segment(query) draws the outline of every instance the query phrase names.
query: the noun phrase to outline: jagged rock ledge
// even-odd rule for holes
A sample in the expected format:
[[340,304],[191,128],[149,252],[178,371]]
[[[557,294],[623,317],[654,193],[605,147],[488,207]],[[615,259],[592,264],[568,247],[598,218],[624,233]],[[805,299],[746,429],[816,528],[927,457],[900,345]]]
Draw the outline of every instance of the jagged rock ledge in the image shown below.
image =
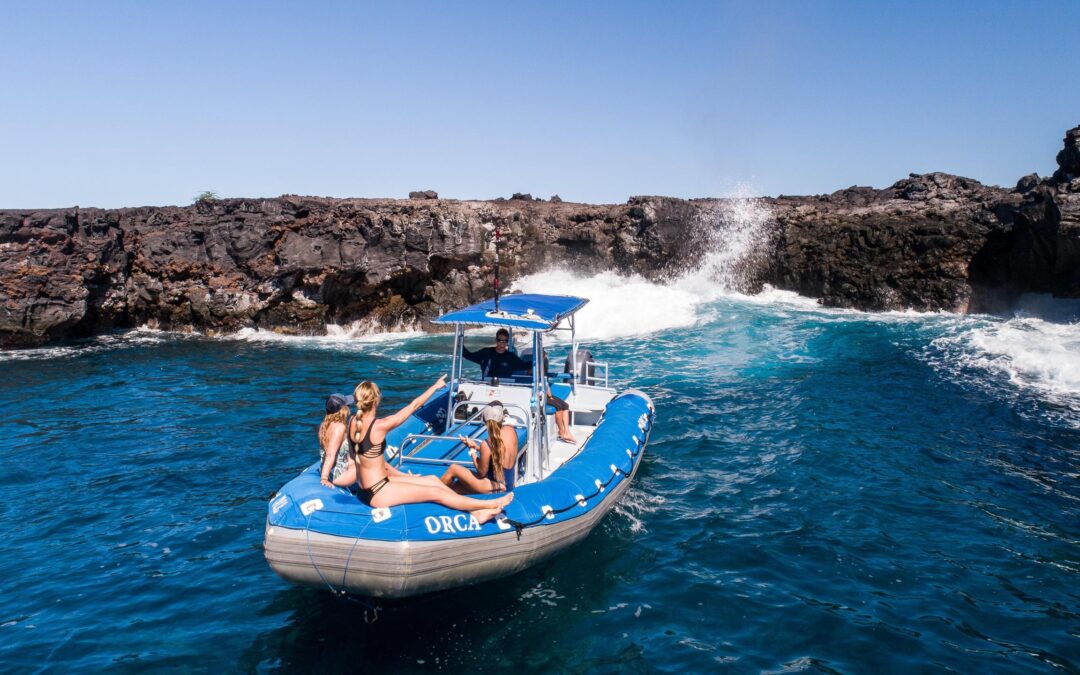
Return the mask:
[[[415,323],[492,294],[493,228],[502,230],[501,265],[504,282],[566,262],[586,274],[609,270],[667,280],[701,260],[704,228],[725,227],[725,200],[636,197],[619,206],[522,199],[487,201],[448,201],[427,190],[408,200],[310,198],[203,200],[190,207],[0,211],[0,348],[22,347],[140,325],[213,333],[253,326],[293,333],[321,333],[327,323],[345,324],[362,318],[383,327]],[[1047,179],[1026,175],[1013,190],[985,186],[973,180],[939,173],[914,175],[882,190],[854,187],[828,195],[759,200],[772,211],[765,244],[745,261],[742,290],[753,291],[767,283],[820,299],[824,304],[870,310],[898,309],[984,311],[1003,309],[1026,291],[1080,298],[1080,129],[1067,131],[1057,173]]]

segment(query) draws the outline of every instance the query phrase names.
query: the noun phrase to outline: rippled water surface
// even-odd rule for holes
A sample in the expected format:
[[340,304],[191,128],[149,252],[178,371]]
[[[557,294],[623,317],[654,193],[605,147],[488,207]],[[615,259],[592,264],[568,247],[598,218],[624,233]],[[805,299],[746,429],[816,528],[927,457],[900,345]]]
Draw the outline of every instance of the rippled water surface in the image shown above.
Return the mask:
[[552,671],[844,671],[1075,672],[1080,666],[1080,415],[1075,324],[953,316],[866,315],[815,310],[799,304],[724,297],[682,307],[691,320],[641,335],[617,329],[590,344],[621,386],[634,385],[654,395],[658,421],[634,488],[588,539],[555,559],[511,578],[396,604],[378,604],[288,585],[268,570],[260,549],[267,498],[316,457],[315,432],[324,395],[370,377],[384,386],[388,404],[400,404],[444,370],[449,337],[419,336],[371,341],[242,339],[218,340],[140,332],[0,358],[0,508],[4,545],[0,550],[0,664],[7,670],[372,670],[376,672],[485,670]]

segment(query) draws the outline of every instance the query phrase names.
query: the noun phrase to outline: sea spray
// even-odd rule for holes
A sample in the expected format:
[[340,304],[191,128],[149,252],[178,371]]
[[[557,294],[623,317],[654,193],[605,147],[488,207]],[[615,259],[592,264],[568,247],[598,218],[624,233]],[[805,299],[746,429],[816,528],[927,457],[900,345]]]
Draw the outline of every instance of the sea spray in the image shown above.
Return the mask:
[[695,261],[674,281],[680,286],[707,297],[734,293],[747,294],[761,291],[760,271],[766,263],[765,252],[775,230],[775,219],[767,204],[755,195],[748,184],[738,183],[733,194],[717,202],[714,207],[700,212],[691,235],[697,248],[705,253],[700,260]]
[[[585,277],[562,267],[523,277],[513,284],[512,290],[518,292],[578,295],[589,298],[591,302],[579,313],[578,336],[588,339],[602,339],[640,335],[658,331],[691,326],[710,319],[709,303],[726,296],[741,295],[754,288],[758,270],[763,262],[761,256],[774,230],[774,219],[766,203],[753,196],[748,186],[740,184],[733,196],[722,200],[699,216],[692,236],[694,248],[704,253],[675,276],[664,282],[654,282],[637,275],[619,275],[611,271]],[[764,287],[770,298],[796,299],[795,294]]]
[[671,285],[653,283],[637,275],[622,276],[610,271],[585,278],[565,269],[556,269],[524,277],[513,284],[512,291],[519,292],[575,295],[588,298],[590,302],[577,314],[576,325],[579,339],[606,339],[636,335],[693,325],[699,321],[699,309],[702,299],[691,292]]

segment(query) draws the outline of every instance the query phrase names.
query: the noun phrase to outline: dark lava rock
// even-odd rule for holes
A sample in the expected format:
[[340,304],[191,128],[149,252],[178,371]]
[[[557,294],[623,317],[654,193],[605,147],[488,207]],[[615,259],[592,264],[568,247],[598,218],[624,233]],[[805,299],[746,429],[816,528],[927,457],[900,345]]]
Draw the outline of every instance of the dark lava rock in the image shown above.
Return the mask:
[[1033,173],[1019,179],[1017,183],[1016,190],[1021,193],[1027,193],[1039,185],[1040,180],[1037,173]]
[[514,193],[509,200],[514,201],[534,201],[532,195],[528,193]]
[[329,199],[291,196],[269,200],[222,199],[210,206],[99,210],[0,211],[0,346],[35,346],[55,339],[89,335],[115,327],[150,326],[173,330],[232,331],[249,325],[296,333],[322,333],[327,322],[342,324],[365,318],[389,326],[418,322],[444,311],[492,295],[493,227],[501,229],[501,272],[505,282],[568,260],[587,273],[608,269],[657,277],[670,244],[642,210],[633,215],[626,206],[573,206],[532,201],[495,202]]
[[1059,168],[1053,177],[1060,182],[1066,182],[1080,176],[1080,125],[1067,131],[1064,140],[1064,148],[1057,154],[1056,159]]
[[[504,284],[557,264],[570,264],[584,275],[610,270],[668,281],[700,265],[713,246],[724,246],[735,211],[729,200],[688,200],[649,196],[633,196],[623,205],[594,205],[535,200],[528,193],[491,201],[438,200],[433,190],[407,200],[314,198],[289,195],[276,199],[219,199],[181,208],[0,210],[0,347],[19,347],[139,325],[218,332],[252,326],[296,333],[319,333],[328,322],[341,324],[361,319],[386,327],[419,323],[449,309],[491,296],[495,227],[501,231],[500,265]],[[873,310],[993,311],[1007,307],[1024,291],[1080,298],[1080,127],[1068,130],[1055,173],[1049,180],[1027,175],[1014,191],[943,173],[913,174],[883,190],[856,186],[827,195],[756,200],[767,212],[758,244],[739,264],[738,289],[752,292],[767,284],[815,297],[825,305]]]
[[436,191],[432,190],[425,190],[421,191],[413,191],[409,193],[409,199],[434,200],[439,199]]

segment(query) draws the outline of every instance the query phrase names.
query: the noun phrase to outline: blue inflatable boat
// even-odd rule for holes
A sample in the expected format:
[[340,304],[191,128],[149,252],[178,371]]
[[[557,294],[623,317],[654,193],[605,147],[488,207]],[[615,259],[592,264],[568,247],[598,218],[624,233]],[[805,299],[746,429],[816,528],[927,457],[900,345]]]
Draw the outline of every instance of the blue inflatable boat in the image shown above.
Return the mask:
[[[481,439],[485,429],[479,418],[486,402],[501,401],[518,433],[520,447],[513,501],[498,518],[481,525],[471,515],[431,503],[369,508],[350,490],[321,486],[318,462],[281,488],[268,505],[264,542],[264,555],[274,572],[291,582],[373,597],[406,597],[479,582],[515,573],[541,561],[584,538],[613,507],[632,482],[644,452],[655,416],[651,399],[637,389],[619,393],[608,385],[607,364],[593,360],[591,354],[578,348],[574,319],[586,298],[517,293],[445,314],[434,322],[454,328],[454,347],[449,382],[406,422],[387,436],[386,459],[405,472],[441,475],[449,464],[472,465],[460,435]],[[544,354],[544,339],[557,330],[571,333],[563,373],[548,373],[544,359],[532,359],[532,371],[487,381],[462,356],[467,327],[502,327],[529,338],[520,355]],[[550,383],[552,393],[569,403],[575,445],[558,440],[553,408],[546,406],[545,394]]]

